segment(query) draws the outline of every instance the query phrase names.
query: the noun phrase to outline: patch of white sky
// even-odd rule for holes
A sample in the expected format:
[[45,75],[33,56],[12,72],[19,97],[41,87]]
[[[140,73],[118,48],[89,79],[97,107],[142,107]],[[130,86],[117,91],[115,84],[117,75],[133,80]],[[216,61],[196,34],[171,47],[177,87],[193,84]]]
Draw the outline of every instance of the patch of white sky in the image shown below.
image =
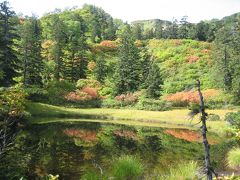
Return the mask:
[[179,19],[183,16],[187,15],[190,22],[198,22],[202,20],[210,20],[214,18],[220,19],[225,16],[240,12],[240,0],[8,0],[11,6],[15,12],[24,14],[25,15],[30,15],[33,13],[41,17],[45,13],[50,12],[57,8],[62,9],[66,8],[66,7],[70,8],[77,5],[80,9],[84,4],[90,4],[95,5],[104,9],[108,13],[115,18],[121,19],[125,21],[131,22],[136,20],[155,19],[171,20],[174,18]]

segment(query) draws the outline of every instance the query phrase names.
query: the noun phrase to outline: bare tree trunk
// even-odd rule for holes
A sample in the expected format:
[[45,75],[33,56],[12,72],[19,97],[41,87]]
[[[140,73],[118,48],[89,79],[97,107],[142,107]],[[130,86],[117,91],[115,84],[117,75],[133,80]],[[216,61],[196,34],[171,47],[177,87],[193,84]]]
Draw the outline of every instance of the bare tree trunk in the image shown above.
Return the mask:
[[201,85],[199,80],[197,80],[197,84],[198,90],[200,101],[200,108],[201,118],[202,126],[200,127],[202,132],[203,142],[205,153],[205,165],[207,177],[208,180],[212,180],[212,175],[213,171],[211,167],[210,160],[210,147],[207,138],[207,134],[206,136],[207,130],[206,123],[207,115],[205,111],[205,108],[203,96],[201,92]]

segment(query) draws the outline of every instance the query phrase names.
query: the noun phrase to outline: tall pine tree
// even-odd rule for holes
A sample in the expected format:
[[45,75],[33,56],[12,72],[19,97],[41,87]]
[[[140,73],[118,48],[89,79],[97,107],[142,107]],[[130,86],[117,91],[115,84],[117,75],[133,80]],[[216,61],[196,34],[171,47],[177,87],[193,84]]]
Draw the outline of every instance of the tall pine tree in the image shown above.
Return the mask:
[[22,68],[23,76],[23,82],[25,86],[32,85],[41,85],[42,81],[41,77],[41,73],[43,69],[43,63],[41,55],[41,33],[40,24],[39,20],[35,17],[26,17],[22,25],[20,34],[21,36],[21,42],[20,40],[21,51]]
[[12,9],[8,6],[8,1],[3,1],[5,2],[0,3],[0,78],[0,85],[5,86],[9,86],[13,84],[14,82],[13,78],[17,76],[18,74],[17,72],[19,68],[19,61],[16,55],[16,51],[14,49],[15,44],[14,39],[18,38],[15,27],[16,25],[16,19],[15,12],[10,10]]
[[145,83],[146,83],[146,89],[147,97],[152,98],[158,98],[161,94],[161,86],[163,83],[163,81],[160,74],[160,70],[157,64],[155,63],[153,63],[149,71],[148,76]]
[[140,62],[139,51],[135,45],[131,30],[129,25],[125,25],[121,28],[120,33],[120,37],[119,54],[119,58],[118,62],[115,76],[115,80],[116,94],[119,94],[128,92],[132,92],[137,90],[141,82],[141,71]]
[[79,14],[73,13],[70,17],[71,20],[67,21],[67,35],[68,39],[67,46],[67,52],[68,56],[65,60],[65,71],[64,69],[65,78],[69,79],[70,81],[75,82],[79,79],[87,78],[86,77],[87,64],[86,53],[87,47],[86,38],[85,34],[87,30],[85,23]]

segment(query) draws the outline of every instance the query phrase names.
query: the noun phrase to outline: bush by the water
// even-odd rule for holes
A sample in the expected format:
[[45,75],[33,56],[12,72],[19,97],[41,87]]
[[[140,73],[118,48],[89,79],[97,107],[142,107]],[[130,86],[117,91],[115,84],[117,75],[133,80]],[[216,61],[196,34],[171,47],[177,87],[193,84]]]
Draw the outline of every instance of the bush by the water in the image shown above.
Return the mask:
[[225,120],[231,124],[229,125],[231,125],[236,128],[239,129],[240,127],[240,111],[239,111],[235,113],[233,112],[227,113],[225,116]]
[[142,98],[142,100],[141,98],[137,104],[136,103],[136,108],[140,110],[144,110],[157,111],[163,111],[171,109],[171,103],[169,103],[165,101],[152,99]]
[[227,156],[227,158],[228,166],[232,168],[239,168],[240,166],[240,148],[236,148],[231,150],[230,150]]
[[120,180],[135,180],[140,179],[143,174],[144,170],[144,168],[140,161],[136,158],[137,157],[125,155],[118,158],[113,166],[113,174],[115,179]]
[[196,162],[191,161],[191,162],[180,163],[179,165],[175,167],[170,169],[170,171],[169,175],[163,176],[159,179],[164,180],[187,180],[198,179],[197,175],[198,173],[198,166]]

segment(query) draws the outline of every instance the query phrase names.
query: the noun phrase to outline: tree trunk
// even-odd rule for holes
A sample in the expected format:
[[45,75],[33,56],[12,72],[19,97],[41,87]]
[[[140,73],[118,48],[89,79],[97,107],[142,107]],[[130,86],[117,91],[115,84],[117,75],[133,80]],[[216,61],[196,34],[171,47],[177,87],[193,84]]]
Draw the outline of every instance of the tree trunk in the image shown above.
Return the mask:
[[205,165],[207,177],[208,180],[212,180],[212,172],[213,172],[211,168],[210,161],[210,147],[207,138],[207,134],[206,136],[207,130],[206,123],[207,115],[205,111],[205,108],[203,96],[201,92],[201,85],[199,80],[197,80],[197,84],[198,90],[200,101],[200,108],[201,118],[202,126],[200,127],[202,132],[203,142],[205,154]]

